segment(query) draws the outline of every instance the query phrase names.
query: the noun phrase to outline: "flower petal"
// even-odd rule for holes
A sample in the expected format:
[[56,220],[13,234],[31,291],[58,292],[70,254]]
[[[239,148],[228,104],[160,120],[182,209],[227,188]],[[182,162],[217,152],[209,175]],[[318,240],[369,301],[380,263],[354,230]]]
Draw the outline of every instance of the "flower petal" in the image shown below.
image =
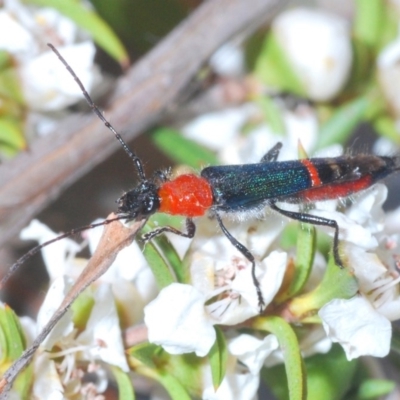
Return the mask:
[[[62,302],[72,286],[73,282],[71,278],[64,276],[58,278],[53,282],[48,291],[44,301],[39,311],[37,319],[37,333],[41,332],[42,330],[54,314]],[[71,309],[68,309],[66,313],[57,323],[42,344],[46,350],[50,350],[56,342],[57,342],[63,337],[67,335],[73,331],[72,314]]]
[[205,298],[199,291],[192,286],[177,283],[173,283],[161,291],[157,298],[150,303],[145,308],[145,322],[148,328],[148,333],[149,341],[160,345],[171,354],[180,354],[194,352],[200,357],[207,355],[215,341],[216,335],[211,318],[207,314],[204,306]]
[[252,374],[258,374],[260,371],[267,357],[280,346],[275,335],[268,335],[261,340],[251,335],[246,334],[242,334],[231,340],[228,345],[228,348],[231,354],[237,357],[242,363],[246,365]]
[[85,329],[79,336],[78,340],[89,345],[86,353],[88,358],[100,359],[107,363],[120,367],[123,371],[128,372],[129,368],[126,360],[119,322],[120,323],[112,292],[108,284],[103,284],[97,290],[94,298],[95,303]]
[[360,296],[356,296],[349,300],[337,299],[333,300],[320,309],[319,314],[323,322],[324,329],[333,342],[339,342],[345,351],[348,361],[364,355],[369,355],[377,357],[383,357],[389,354],[392,329],[391,324],[389,320],[376,311],[366,299]]

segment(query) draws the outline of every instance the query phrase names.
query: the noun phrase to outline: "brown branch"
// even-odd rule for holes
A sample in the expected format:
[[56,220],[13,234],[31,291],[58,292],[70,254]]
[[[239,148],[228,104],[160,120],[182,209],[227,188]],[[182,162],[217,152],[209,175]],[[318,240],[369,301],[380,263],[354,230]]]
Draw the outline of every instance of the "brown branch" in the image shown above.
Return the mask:
[[[131,68],[125,76],[118,80],[115,91],[108,102],[112,105],[105,113],[119,131],[126,132],[125,139],[129,140],[159,120],[168,108],[174,103],[195,74],[215,50],[235,34],[246,29],[250,34],[249,25],[253,31],[263,22],[272,16],[278,8],[282,8],[285,2],[277,0],[208,0],[200,6],[139,62]],[[52,136],[39,139],[31,146],[30,150],[5,165],[0,166],[0,247],[24,227],[28,221],[58,196],[61,192],[118,148],[118,143],[114,138],[94,116],[69,118],[61,123]]]

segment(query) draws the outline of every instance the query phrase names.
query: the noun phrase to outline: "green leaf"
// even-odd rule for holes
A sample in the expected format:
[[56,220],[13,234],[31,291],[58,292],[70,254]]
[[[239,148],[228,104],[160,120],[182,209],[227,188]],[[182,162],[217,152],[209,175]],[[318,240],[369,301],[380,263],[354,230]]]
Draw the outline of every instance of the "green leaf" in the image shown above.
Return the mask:
[[115,366],[110,366],[116,381],[118,389],[118,400],[135,400],[135,394],[133,388],[132,382],[130,376],[119,368]]
[[0,50],[0,71],[7,69],[13,66],[12,58],[9,52],[5,50]]
[[[22,354],[26,347],[26,342],[24,334],[18,318],[12,309],[6,305],[0,305],[0,346],[1,350],[0,369],[0,375],[2,375],[12,362],[18,359]],[[17,378],[13,386],[14,391],[18,394],[20,398],[28,398],[28,394],[32,379],[33,366],[29,365]]]
[[192,398],[199,398],[203,390],[203,378],[205,359],[198,357],[193,353],[189,353],[170,357],[164,366],[164,370],[170,372],[184,387],[192,396]]
[[[152,240],[144,245],[143,254],[147,261],[153,273],[159,289],[166,287],[172,283],[176,281],[170,269],[170,267],[166,261],[162,253]],[[148,232],[151,230],[146,225],[143,232]]]
[[287,91],[301,96],[305,96],[305,90],[297,75],[294,71],[286,55],[281,48],[274,35],[270,33],[265,40],[258,58],[255,64],[254,74],[265,84],[276,88],[281,91]]
[[375,399],[379,397],[384,396],[389,394],[395,389],[396,385],[394,381],[387,380],[383,379],[370,379],[363,382],[360,386],[358,392],[358,399],[362,400],[366,400]]
[[123,42],[138,55],[143,54],[151,49],[157,42],[174,28],[187,17],[189,12],[194,5],[191,6],[188,2],[184,2],[173,0],[118,0],[91,0],[97,11],[113,28]]
[[[354,379],[358,364],[357,360],[348,362],[340,345],[333,345],[331,351],[326,354],[319,354],[305,358],[304,362],[307,373],[307,399],[314,400],[336,400],[349,398],[346,394],[354,383]],[[284,368],[281,364],[270,368],[263,368],[261,373],[263,379],[279,400],[288,400],[289,396]]]
[[354,377],[358,364],[358,360],[347,361],[344,351],[339,345],[334,345],[328,354],[318,354],[305,359],[305,363],[307,372],[308,394],[308,399],[318,399],[321,393],[324,393],[324,400],[335,400],[345,398],[343,397],[350,388],[354,381]]
[[[179,367],[169,368],[168,361],[173,359],[179,364],[185,368],[185,356],[175,356],[173,357],[164,352],[160,347],[153,344],[145,343],[133,347],[127,351],[130,356],[129,362],[132,369],[137,373],[157,381],[164,387],[172,399],[181,400],[190,400],[191,398],[183,384],[174,376],[167,371],[174,371]],[[184,384],[190,386],[191,382],[186,380]]]
[[255,101],[263,112],[270,128],[271,128],[273,132],[279,135],[283,136],[286,132],[286,130],[283,117],[280,109],[279,109],[271,98],[267,96],[262,96],[264,97],[259,97],[255,99]]
[[94,41],[112,57],[118,61],[121,65],[126,66],[129,62],[129,58],[124,46],[105,21],[99,17],[96,13],[86,7],[83,2],[72,0],[25,0],[26,3],[44,7],[49,7],[55,9],[65,16],[69,18],[77,24],[81,28],[87,31],[92,36]]
[[17,149],[21,149],[25,147],[25,141],[23,136],[21,132],[22,132],[21,126],[18,122],[13,120],[9,118],[4,117],[0,119],[0,142],[6,143],[8,145]]
[[177,164],[183,164],[191,167],[195,169],[201,168],[205,165],[217,165],[218,161],[215,155],[211,151],[200,145],[190,140],[185,138],[178,132],[172,129],[166,128],[160,128],[152,133],[152,138],[154,143]]
[[[130,356],[133,357],[142,364],[148,367],[152,368],[156,368],[157,364],[160,364],[160,362],[156,363],[155,361],[157,357],[160,357],[160,355],[164,354],[169,357],[162,349],[160,346],[150,343],[142,343],[132,347],[127,351]],[[135,362],[134,365],[135,368]]]
[[3,118],[0,117],[0,151],[5,157],[10,158],[16,155],[20,151],[26,148],[26,143],[25,139],[23,135],[23,130],[21,124],[14,119],[5,117]]
[[[158,248],[172,270],[174,272],[177,282],[182,283],[186,283],[190,281],[190,277],[189,268],[186,267],[180,258],[176,250],[169,241],[167,235],[160,235],[153,239]],[[171,226],[179,230],[182,229],[182,225],[185,219],[181,217],[177,218],[164,214],[156,214],[155,216],[151,217],[146,226],[145,230],[150,231],[160,226]]]
[[354,35],[357,41],[360,41],[367,45],[370,49],[377,49],[380,42],[380,36],[384,26],[384,7],[381,0],[370,0],[366,1],[362,0],[356,0],[356,7],[355,18],[353,24]]
[[172,400],[190,400],[193,398],[189,394],[185,388],[178,379],[177,379],[172,375],[164,372],[162,373],[158,373],[154,374],[154,379],[158,381],[161,384],[171,397]]
[[294,270],[289,289],[285,293],[285,298],[283,299],[279,298],[279,302],[292,297],[301,291],[308,280],[312,267],[314,259],[316,244],[316,232],[315,227],[309,224],[302,224],[300,223],[298,227],[297,236],[297,249]]
[[217,390],[225,376],[226,370],[227,365],[228,355],[227,347],[225,337],[222,331],[215,325],[216,335],[216,340],[213,346],[210,351],[209,356],[209,361],[210,363],[214,389]]
[[1,340],[1,362],[3,363],[13,361],[19,358],[26,346],[25,339],[21,326],[17,317],[14,312],[11,308],[5,305],[0,305],[0,318]]
[[336,143],[344,143],[349,137],[355,128],[364,118],[370,104],[370,98],[366,97],[360,97],[337,108],[334,112],[330,119],[321,126],[316,147],[318,150]]
[[394,119],[386,115],[384,115],[380,117],[373,121],[373,125],[377,133],[382,136],[387,138],[393,142],[395,143],[399,143],[400,141],[400,137],[398,131],[396,127],[396,123]]
[[400,328],[398,328],[395,324],[393,327],[391,345],[391,351],[396,357],[397,359],[400,355]]
[[308,316],[312,318],[312,315],[317,313],[320,308],[331,300],[340,298],[343,299],[348,299],[354,296],[358,290],[358,284],[354,275],[350,270],[350,268],[341,268],[336,265],[331,255],[330,257],[327,268],[322,280],[316,288],[310,292],[295,298],[290,302],[289,307],[291,313],[299,319],[303,319],[304,322]]
[[90,314],[94,305],[94,300],[89,288],[78,296],[71,306],[71,310],[73,311],[73,322],[75,327],[81,330],[85,328],[87,322],[90,316]]
[[305,400],[307,395],[306,376],[303,362],[297,338],[291,326],[282,318],[274,316],[268,317],[260,317],[255,319],[252,325],[254,329],[270,332],[276,336],[283,354],[287,380],[287,384],[290,400]]
[[18,75],[16,68],[12,67],[11,68],[7,68],[0,70],[0,95],[5,98],[11,99],[20,105],[24,104],[24,97],[22,93],[21,86],[21,81]]

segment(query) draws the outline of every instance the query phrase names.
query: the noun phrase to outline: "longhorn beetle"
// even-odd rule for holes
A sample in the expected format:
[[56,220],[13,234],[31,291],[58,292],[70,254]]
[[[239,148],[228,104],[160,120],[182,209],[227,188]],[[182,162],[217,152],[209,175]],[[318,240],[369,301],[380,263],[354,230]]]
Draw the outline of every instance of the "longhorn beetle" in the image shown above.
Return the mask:
[[253,254],[228,231],[221,218],[221,213],[239,213],[251,210],[260,210],[267,206],[276,212],[291,219],[310,224],[330,227],[334,230],[333,245],[333,256],[336,264],[343,269],[343,265],[339,252],[339,227],[336,221],[302,212],[290,211],[280,208],[276,202],[297,203],[306,203],[348,196],[367,188],[373,184],[400,169],[400,156],[390,157],[370,155],[345,156],[330,158],[314,158],[281,162],[277,161],[282,144],[278,143],[263,156],[259,163],[239,165],[212,166],[202,169],[199,175],[193,174],[183,174],[171,180],[162,172],[157,172],[150,178],[146,177],[141,159],[130,150],[122,138],[105,118],[90,96],[73,70],[52,44],[48,45],[62,62],[79,86],[89,106],[96,115],[115,136],[136,167],[139,182],[135,188],[127,192],[117,200],[118,205],[117,218],[73,230],[34,248],[14,264],[3,281],[23,262],[44,247],[56,241],[86,229],[106,224],[116,220],[123,219],[127,221],[147,219],[153,214],[159,212],[186,217],[186,233],[169,226],[160,227],[142,236],[147,242],[166,231],[191,239],[195,235],[196,227],[192,219],[207,214],[215,217],[221,230],[234,247],[250,261],[252,278],[257,294],[260,313],[265,305],[259,283],[255,273],[256,262]]

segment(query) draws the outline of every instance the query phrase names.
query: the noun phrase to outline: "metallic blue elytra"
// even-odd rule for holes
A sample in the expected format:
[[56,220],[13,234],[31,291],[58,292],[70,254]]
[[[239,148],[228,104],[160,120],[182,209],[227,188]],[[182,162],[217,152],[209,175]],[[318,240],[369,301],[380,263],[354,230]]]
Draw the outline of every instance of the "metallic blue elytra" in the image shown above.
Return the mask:
[[204,168],[201,172],[201,176],[210,182],[214,196],[214,206],[219,210],[227,212],[232,212],[245,211],[264,205],[268,199],[277,199],[281,197],[291,197],[311,187],[311,180],[309,172],[303,164],[297,160],[292,161],[261,163],[239,165],[217,166]]

